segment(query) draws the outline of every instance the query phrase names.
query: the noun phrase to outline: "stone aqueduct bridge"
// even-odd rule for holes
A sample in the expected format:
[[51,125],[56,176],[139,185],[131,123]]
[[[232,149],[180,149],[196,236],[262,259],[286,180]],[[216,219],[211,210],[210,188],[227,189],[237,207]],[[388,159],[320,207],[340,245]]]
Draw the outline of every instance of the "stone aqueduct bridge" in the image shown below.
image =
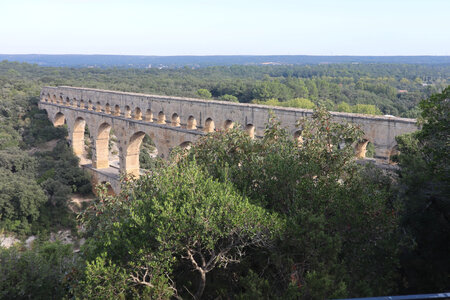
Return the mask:
[[[200,136],[218,129],[226,129],[238,124],[252,136],[262,136],[269,117],[269,110],[272,110],[284,126],[292,133],[293,137],[297,136],[296,120],[312,115],[312,110],[272,107],[261,105],[245,104],[187,98],[151,95],[73,87],[59,86],[61,87],[43,87],[39,107],[46,110],[49,118],[56,127],[66,123],[74,153],[79,156],[83,153],[85,125],[87,124],[93,142],[92,168],[100,171],[109,167],[108,145],[111,128],[118,140],[120,171],[139,175],[139,147],[146,133],[155,143],[159,155],[167,158],[172,148],[186,145],[193,142]],[[332,112],[333,120],[357,123],[365,133],[364,141],[356,146],[356,155],[364,158],[366,143],[371,142],[375,147],[375,158],[388,161],[396,146],[395,136],[417,130],[416,120],[393,117],[364,115]]]

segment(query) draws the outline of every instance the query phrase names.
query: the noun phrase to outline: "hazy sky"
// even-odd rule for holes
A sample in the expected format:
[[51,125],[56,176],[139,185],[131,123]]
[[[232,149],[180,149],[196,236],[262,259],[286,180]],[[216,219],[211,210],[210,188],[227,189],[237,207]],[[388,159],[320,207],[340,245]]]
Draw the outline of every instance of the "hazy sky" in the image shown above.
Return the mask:
[[450,0],[269,0],[154,0],[0,0],[0,53],[7,54],[21,53],[54,54],[122,54],[151,55],[237,55],[241,54],[260,55],[278,54],[301,55],[450,55]]

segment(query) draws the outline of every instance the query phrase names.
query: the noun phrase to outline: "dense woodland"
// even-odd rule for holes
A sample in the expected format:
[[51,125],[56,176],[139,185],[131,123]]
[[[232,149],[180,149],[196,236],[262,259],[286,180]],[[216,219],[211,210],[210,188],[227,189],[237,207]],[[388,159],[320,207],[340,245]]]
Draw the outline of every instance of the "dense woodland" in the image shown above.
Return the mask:
[[[311,299],[441,292],[450,286],[448,250],[450,246],[449,131],[450,65],[339,64],[302,66],[230,66],[195,69],[94,69],[54,68],[8,62],[0,62],[0,233],[24,239],[31,234],[39,236],[30,250],[21,245],[0,250],[0,299],[35,299]],[[123,177],[123,192],[116,196],[108,195],[106,186],[99,187],[97,198],[77,216],[68,209],[70,195],[91,193],[90,177],[82,171],[66,140],[67,133],[64,127],[54,128],[38,105],[40,88],[46,85],[67,85],[309,108],[315,109],[314,118],[299,121],[303,129],[301,144],[284,131],[274,117],[268,124],[263,138],[252,140],[241,130],[219,131],[206,136],[190,149],[176,150],[168,162],[145,157],[150,172],[138,179]],[[417,133],[397,137],[400,153],[396,158],[400,170],[389,172],[355,162],[353,144],[363,136],[356,126],[333,123],[327,110],[418,117],[423,127]],[[74,235],[85,238],[87,243],[75,254],[72,246],[48,241],[49,234],[63,228],[72,230]]]

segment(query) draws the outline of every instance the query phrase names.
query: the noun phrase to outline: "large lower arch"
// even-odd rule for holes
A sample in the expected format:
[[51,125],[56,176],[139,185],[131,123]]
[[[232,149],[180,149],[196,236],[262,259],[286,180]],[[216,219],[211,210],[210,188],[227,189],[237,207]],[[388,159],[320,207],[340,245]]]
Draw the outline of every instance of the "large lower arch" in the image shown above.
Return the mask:
[[92,166],[98,169],[109,168],[109,140],[111,125],[107,123],[103,123],[99,126],[97,136],[95,140],[95,149],[92,161]]

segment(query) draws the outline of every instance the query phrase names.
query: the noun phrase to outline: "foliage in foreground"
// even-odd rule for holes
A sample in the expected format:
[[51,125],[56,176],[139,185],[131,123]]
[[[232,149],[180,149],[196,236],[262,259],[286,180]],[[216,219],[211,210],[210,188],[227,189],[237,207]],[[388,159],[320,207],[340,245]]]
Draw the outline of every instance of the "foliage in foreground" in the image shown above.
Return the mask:
[[47,242],[39,243],[35,242],[33,249],[25,251],[17,247],[6,249],[0,247],[0,299],[61,299],[66,295],[70,279],[68,275],[72,270],[76,262],[71,245],[63,245],[58,242],[53,243]]
[[241,268],[241,277],[248,276],[248,267],[260,278],[261,289],[269,282],[270,298],[325,298],[345,296],[380,295],[394,291],[398,261],[398,253],[401,241],[398,229],[400,207],[395,198],[391,179],[378,170],[370,168],[361,169],[355,164],[353,144],[361,138],[361,131],[349,124],[332,123],[330,114],[320,109],[315,111],[313,118],[303,120],[298,124],[302,130],[301,141],[295,140],[274,120],[269,123],[262,139],[252,140],[242,132],[237,130],[216,133],[201,140],[190,152],[187,157],[195,160],[222,182],[231,182],[257,205],[285,216],[286,223],[276,247],[269,256],[255,252],[250,262]]
[[[101,277],[110,276],[113,281],[117,274],[127,273],[127,280],[111,288],[115,290],[123,288],[122,294],[155,298],[177,297],[191,294],[198,299],[202,297],[209,273],[218,268],[226,269],[229,265],[239,263],[245,255],[245,251],[250,247],[268,247],[271,238],[277,230],[279,222],[275,216],[252,204],[229,183],[217,182],[193,162],[167,166],[130,183],[118,197],[101,196],[98,202],[84,214],[84,223],[91,236],[88,257],[94,257],[89,266],[104,264],[100,275],[94,268],[87,268],[84,284],[78,294],[85,296],[90,293]],[[110,291],[106,293],[116,294],[120,292]]]
[[430,292],[442,291],[449,287],[450,277],[449,251],[450,247],[450,172],[449,168],[450,154],[450,86],[443,93],[434,95],[420,104],[422,111],[422,129],[415,133],[398,137],[397,140],[400,152],[398,158],[400,169],[401,196],[405,204],[405,213],[403,217],[403,225],[411,237],[411,243],[415,246],[409,251],[405,251],[402,257],[403,272],[406,279],[406,284],[403,288],[408,292]]
[[214,133],[203,138],[187,152],[178,152],[171,162],[134,181],[126,180],[123,192],[117,197],[101,196],[96,204],[84,213],[83,220],[90,241],[85,251],[88,267],[76,293],[81,297],[100,297],[102,292],[116,297],[185,298],[213,298],[217,297],[286,299],[311,298],[317,299],[333,297],[383,294],[394,291],[400,239],[398,232],[398,218],[399,208],[393,197],[389,178],[372,168],[360,169],[353,160],[353,143],[361,137],[361,132],[352,125],[333,123],[328,113],[317,109],[312,120],[301,120],[302,141],[295,140],[274,120],[269,123],[263,139],[253,140],[240,130]]

